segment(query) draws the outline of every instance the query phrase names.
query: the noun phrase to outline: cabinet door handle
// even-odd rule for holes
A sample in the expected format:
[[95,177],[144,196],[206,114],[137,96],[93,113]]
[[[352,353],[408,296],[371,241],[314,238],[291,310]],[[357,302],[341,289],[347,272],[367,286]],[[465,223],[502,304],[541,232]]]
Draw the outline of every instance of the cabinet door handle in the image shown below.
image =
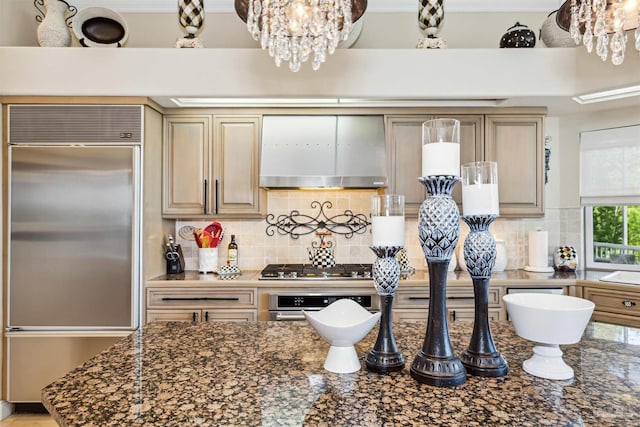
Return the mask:
[[208,323],[209,319],[209,315],[208,311],[205,311],[205,321],[207,321]]
[[193,312],[192,315],[192,321],[195,322],[196,322],[197,318],[196,316],[196,312]]
[[208,185],[208,181],[209,180],[205,179],[203,184],[204,188],[204,199],[203,214],[207,215],[207,201]]
[[216,216],[218,214],[219,206],[219,182],[217,178],[215,181],[215,212]]
[[239,301],[239,297],[164,297],[161,301]]
[[456,312],[457,311],[453,310],[451,312],[451,317],[452,321],[455,321],[456,319]]
[[622,300],[622,305],[626,308],[630,308],[635,306],[636,304],[636,302],[635,301],[625,300],[623,302]]

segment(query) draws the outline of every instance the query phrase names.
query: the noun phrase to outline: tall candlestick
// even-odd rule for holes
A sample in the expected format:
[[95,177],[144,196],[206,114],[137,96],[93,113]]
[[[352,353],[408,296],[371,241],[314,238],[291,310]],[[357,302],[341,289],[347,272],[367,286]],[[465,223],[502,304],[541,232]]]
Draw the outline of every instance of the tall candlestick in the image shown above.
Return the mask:
[[422,176],[460,176],[460,146],[459,142],[460,132],[460,121],[453,119],[436,119],[424,122],[422,126]]
[[380,195],[372,197],[372,246],[404,246],[404,195]]
[[462,191],[463,213],[465,216],[486,215],[499,215],[499,198],[497,178],[497,162],[475,162],[466,164],[462,166]]

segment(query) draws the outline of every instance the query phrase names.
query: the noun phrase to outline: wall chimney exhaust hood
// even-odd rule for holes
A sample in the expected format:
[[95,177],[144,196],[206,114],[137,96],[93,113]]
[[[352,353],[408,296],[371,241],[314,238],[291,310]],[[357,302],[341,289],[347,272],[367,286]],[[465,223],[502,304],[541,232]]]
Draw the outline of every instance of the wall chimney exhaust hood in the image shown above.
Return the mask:
[[379,188],[387,186],[386,156],[384,122],[383,116],[327,115],[292,115],[286,116],[264,115],[262,125],[262,146],[260,176],[260,186],[267,188],[302,188],[306,187],[321,188]]

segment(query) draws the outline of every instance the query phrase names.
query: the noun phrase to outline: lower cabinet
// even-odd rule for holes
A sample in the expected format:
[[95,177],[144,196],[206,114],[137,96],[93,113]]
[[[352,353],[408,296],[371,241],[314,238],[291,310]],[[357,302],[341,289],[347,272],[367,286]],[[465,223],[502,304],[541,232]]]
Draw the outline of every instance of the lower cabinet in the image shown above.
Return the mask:
[[595,303],[595,309],[592,316],[592,320],[622,325],[627,326],[640,327],[640,290],[612,286],[610,287],[592,287],[584,286],[582,290],[582,297]]
[[181,321],[190,322],[213,321],[257,321],[257,315],[256,288],[184,288],[147,288],[147,301],[146,322],[161,321]]
[[130,331],[104,333],[94,332],[30,332],[13,332],[6,335],[6,391],[5,400],[14,403],[41,402],[41,390],[46,386],[130,334]]
[[208,309],[204,310],[197,310],[148,310],[146,321],[151,322],[158,321],[162,322],[173,321],[198,322],[205,321],[235,321],[239,322],[246,321],[256,321],[257,317],[257,310],[226,310],[222,309],[212,310]]
[[[394,302],[392,317],[392,321],[426,321],[428,317],[429,299],[429,290],[424,288],[405,288],[397,290]],[[461,288],[456,288],[450,287],[447,291],[447,316],[449,321],[474,321],[475,309],[473,290],[469,287]],[[500,303],[501,288],[490,288],[488,291],[488,316],[489,320],[505,320],[504,311]]]

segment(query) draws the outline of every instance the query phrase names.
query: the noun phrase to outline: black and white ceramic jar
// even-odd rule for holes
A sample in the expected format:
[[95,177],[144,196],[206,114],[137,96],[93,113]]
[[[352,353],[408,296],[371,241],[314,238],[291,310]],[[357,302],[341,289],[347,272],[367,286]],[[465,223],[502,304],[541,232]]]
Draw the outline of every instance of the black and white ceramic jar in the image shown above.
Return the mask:
[[516,22],[515,26],[510,27],[500,40],[500,48],[531,48],[535,46],[536,42],[536,37],[534,32],[527,26]]
[[556,271],[574,271],[577,269],[578,261],[577,252],[573,246],[560,246],[554,253],[554,266]]

